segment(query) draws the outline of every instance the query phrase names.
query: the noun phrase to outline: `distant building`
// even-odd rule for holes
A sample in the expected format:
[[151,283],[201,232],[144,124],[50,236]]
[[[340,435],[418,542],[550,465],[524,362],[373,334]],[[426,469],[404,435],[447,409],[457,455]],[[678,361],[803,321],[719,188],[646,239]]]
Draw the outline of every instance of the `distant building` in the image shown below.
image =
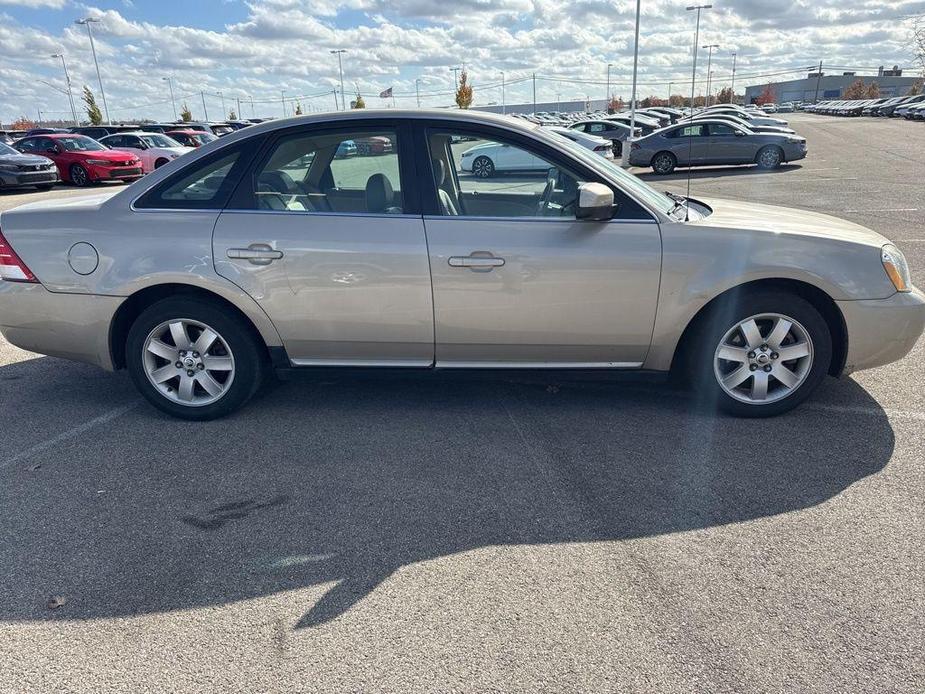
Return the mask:
[[[777,103],[796,101],[810,102],[843,98],[845,90],[859,78],[867,84],[876,83],[879,87],[881,97],[901,96],[907,94],[914,84],[922,79],[915,76],[903,76],[902,68],[894,67],[890,69],[880,69],[878,75],[857,75],[853,73],[839,74],[825,74],[824,69],[821,78],[818,71],[810,73],[806,78],[781,82],[769,83]],[[768,82],[747,86],[745,93],[745,103],[753,103],[767,88]]]

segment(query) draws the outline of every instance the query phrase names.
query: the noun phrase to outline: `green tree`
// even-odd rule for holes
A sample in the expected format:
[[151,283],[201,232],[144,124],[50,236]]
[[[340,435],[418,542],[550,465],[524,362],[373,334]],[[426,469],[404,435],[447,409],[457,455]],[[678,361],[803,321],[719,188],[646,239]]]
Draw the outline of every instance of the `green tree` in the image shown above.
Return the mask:
[[181,109],[180,113],[180,117],[181,121],[185,122],[189,122],[193,120],[193,116],[191,111],[186,103],[184,102]]
[[866,98],[868,88],[862,79],[857,79],[850,85],[846,89],[843,95],[843,99],[848,100],[854,100]]
[[238,117],[234,109],[229,110],[228,119],[229,120],[233,121],[238,119]]
[[624,108],[624,103],[621,97],[611,97],[607,107],[607,111],[610,115],[618,112]]
[[730,87],[725,87],[720,90],[715,99],[715,103],[730,103],[730,104],[735,102],[735,95],[733,91]]
[[457,106],[461,109],[468,109],[471,105],[473,101],[473,87],[469,84],[467,71],[463,70],[460,74],[459,84],[456,90],[455,99]]
[[362,109],[366,108],[365,101],[359,92],[357,92],[356,98],[351,105],[353,109]]
[[303,115],[303,111],[301,103],[297,101],[295,105],[294,115],[298,116]]
[[84,85],[82,99],[86,106],[86,110],[89,121],[93,125],[100,125],[104,119],[95,99],[94,95],[88,86]]

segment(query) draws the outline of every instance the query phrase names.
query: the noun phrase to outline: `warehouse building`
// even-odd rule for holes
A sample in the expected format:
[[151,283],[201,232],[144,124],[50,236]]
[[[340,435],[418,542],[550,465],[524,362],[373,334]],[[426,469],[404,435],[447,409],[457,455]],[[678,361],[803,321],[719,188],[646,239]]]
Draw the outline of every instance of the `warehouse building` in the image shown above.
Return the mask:
[[[881,68],[878,75],[859,75],[853,72],[834,74],[811,72],[806,78],[774,83],[770,83],[775,102],[779,103],[796,101],[809,102],[843,98],[845,90],[858,79],[862,79],[866,84],[876,83],[879,87],[881,97],[903,96],[922,78],[914,75],[904,76],[902,69],[895,67],[891,69]],[[767,82],[746,87],[745,103],[754,103],[767,87]]]

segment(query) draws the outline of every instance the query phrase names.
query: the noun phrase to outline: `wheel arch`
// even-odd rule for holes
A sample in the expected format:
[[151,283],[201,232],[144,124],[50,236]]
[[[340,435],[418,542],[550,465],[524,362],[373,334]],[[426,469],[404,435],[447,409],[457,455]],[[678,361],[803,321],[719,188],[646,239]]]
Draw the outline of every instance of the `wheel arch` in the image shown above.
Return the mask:
[[163,283],[148,286],[140,289],[126,298],[119,307],[111,320],[109,334],[109,347],[113,368],[121,369],[126,367],[125,348],[129,330],[136,319],[146,308],[163,299],[181,296],[200,298],[220,305],[235,314],[253,333],[267,351],[268,357],[276,363],[280,360],[280,340],[268,318],[261,311],[259,315],[244,310],[229,298],[208,289],[194,285],[178,283]]
[[848,334],[847,327],[843,314],[829,294],[815,285],[800,280],[780,278],[769,278],[751,281],[725,290],[706,303],[692,318],[687,324],[676,346],[671,365],[672,372],[684,359],[686,350],[690,347],[698,326],[720,303],[734,296],[758,290],[773,290],[791,293],[806,300],[818,310],[826,322],[832,337],[832,359],[829,369],[829,375],[839,376],[844,368],[848,351]]

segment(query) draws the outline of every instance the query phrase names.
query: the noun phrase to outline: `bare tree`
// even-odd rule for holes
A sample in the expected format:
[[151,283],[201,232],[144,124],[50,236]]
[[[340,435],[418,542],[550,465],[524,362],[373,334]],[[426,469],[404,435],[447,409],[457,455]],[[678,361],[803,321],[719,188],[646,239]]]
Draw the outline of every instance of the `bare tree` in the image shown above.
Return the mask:
[[920,15],[913,20],[912,31],[912,49],[915,61],[921,66],[923,74],[925,76],[925,15]]
[[868,88],[863,79],[858,79],[846,88],[843,97],[846,100],[856,100],[866,98],[868,92]]

